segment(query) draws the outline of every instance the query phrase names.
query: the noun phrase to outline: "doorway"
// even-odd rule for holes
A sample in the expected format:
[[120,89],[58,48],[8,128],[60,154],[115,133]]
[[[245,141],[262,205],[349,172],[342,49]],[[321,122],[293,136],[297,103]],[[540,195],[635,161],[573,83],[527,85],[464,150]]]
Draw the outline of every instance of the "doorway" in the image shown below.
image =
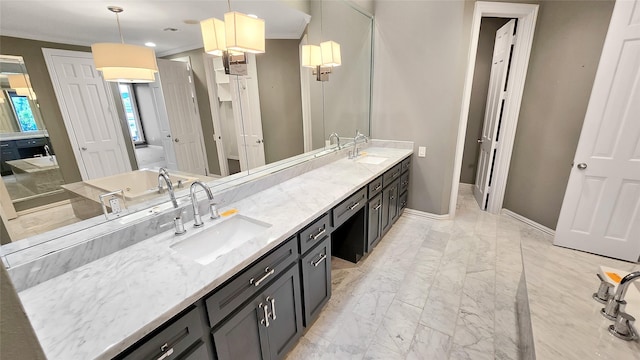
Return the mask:
[[[457,197],[463,171],[463,160],[465,149],[465,143],[476,142],[476,150],[479,146],[478,139],[482,140],[478,135],[477,125],[468,132],[469,119],[471,115],[472,97],[476,67],[477,55],[479,51],[481,22],[485,19],[492,18],[508,20],[517,19],[517,41],[511,52],[511,61],[508,79],[505,79],[505,85],[510,89],[509,96],[499,103],[502,120],[500,125],[494,130],[500,129],[500,146],[494,148],[490,163],[492,170],[487,179],[487,184],[491,176],[491,194],[485,204],[485,209],[491,213],[498,213],[502,207],[513,146],[526,75],[533,38],[538,9],[539,5],[485,2],[477,2],[475,5],[472,24],[472,31],[462,104],[460,115],[457,140],[454,173],[450,198],[449,217],[455,216]],[[465,180],[469,178],[469,167],[464,169]],[[474,175],[472,168],[472,177],[477,177],[477,164]],[[469,164],[468,160],[472,156],[467,154],[467,167]],[[474,117],[478,113],[474,109]],[[481,112],[483,120],[485,112]]]

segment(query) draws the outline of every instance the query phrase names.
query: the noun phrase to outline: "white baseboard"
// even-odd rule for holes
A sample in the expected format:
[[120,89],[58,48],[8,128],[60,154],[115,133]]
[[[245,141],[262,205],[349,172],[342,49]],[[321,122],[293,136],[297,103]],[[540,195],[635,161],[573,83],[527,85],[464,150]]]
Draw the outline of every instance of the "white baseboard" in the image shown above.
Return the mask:
[[450,215],[448,214],[441,215],[429,213],[417,210],[406,208],[405,208],[403,213],[413,216],[430,219],[439,220],[446,220],[450,218]]
[[553,236],[555,235],[555,231],[530,219],[529,219],[510,210],[504,208],[501,210],[502,214],[509,216],[530,226],[540,231],[549,235]]

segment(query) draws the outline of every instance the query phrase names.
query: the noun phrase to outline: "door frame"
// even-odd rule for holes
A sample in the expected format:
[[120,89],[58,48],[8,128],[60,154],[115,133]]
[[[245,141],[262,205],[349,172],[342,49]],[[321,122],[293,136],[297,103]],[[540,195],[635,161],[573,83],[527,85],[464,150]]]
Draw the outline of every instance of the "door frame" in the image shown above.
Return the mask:
[[220,121],[220,103],[218,100],[218,96],[217,85],[215,79],[215,73],[213,61],[214,56],[206,53],[202,53],[203,58],[210,105],[210,109],[212,116],[212,120],[214,131],[214,142],[215,140],[221,175],[220,173],[220,177],[229,176],[229,170],[224,142],[222,135],[222,129]]
[[[88,180],[89,176],[82,157],[75,130],[68,114],[66,102],[63,96],[59,96],[63,91],[57,76],[53,76],[56,72],[53,57],[57,55],[60,56],[69,56],[79,58],[93,58],[91,52],[76,51],[47,48],[42,48],[43,57],[50,77],[58,105],[61,111],[63,120],[67,134],[82,180]],[[110,115],[114,119],[117,135],[124,135],[121,122],[118,116],[116,108],[115,99],[111,87],[105,84],[105,91],[108,99]],[[126,139],[120,138],[118,143],[123,153],[129,161],[128,166],[130,172],[132,168],[132,160],[125,144]],[[102,74],[98,72],[101,78]]]
[[524,87],[537,17],[539,5],[529,4],[503,3],[479,1],[475,3],[471,31],[471,35],[460,116],[459,121],[452,183],[449,207],[449,217],[453,219],[455,215],[466,133],[466,129],[469,111],[480,27],[482,17],[518,18],[516,41],[508,83],[510,93],[505,102],[503,128],[501,132],[502,142],[497,151],[497,160],[494,166],[494,184],[487,208],[488,213],[498,214],[502,208],[513,147]]

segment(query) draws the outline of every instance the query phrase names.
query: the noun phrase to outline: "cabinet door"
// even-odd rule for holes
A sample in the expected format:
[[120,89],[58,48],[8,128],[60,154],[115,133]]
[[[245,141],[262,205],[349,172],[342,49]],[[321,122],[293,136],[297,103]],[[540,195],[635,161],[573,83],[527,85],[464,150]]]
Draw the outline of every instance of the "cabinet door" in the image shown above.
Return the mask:
[[265,319],[264,310],[266,303],[259,301],[263,299],[259,297],[252,301],[231,317],[216,330],[213,333],[214,342],[218,359],[223,360],[250,359],[269,359],[269,353],[266,333],[267,329],[263,322]]
[[397,220],[398,216],[398,202],[399,181],[395,181],[390,187],[390,193],[389,212],[390,222],[393,223]]
[[317,317],[323,307],[331,297],[331,240],[328,236],[324,241],[319,244],[301,259],[302,278],[304,313],[304,323],[305,327],[309,327]]
[[382,207],[383,205],[382,197],[383,198],[382,194],[379,194],[369,202],[368,213],[368,251],[371,251],[380,239],[381,235]]
[[269,305],[269,323],[267,329],[270,359],[281,359],[296,343],[301,336],[303,331],[302,320],[302,308],[300,282],[299,267],[296,265],[292,267],[263,292],[262,298],[265,303]]

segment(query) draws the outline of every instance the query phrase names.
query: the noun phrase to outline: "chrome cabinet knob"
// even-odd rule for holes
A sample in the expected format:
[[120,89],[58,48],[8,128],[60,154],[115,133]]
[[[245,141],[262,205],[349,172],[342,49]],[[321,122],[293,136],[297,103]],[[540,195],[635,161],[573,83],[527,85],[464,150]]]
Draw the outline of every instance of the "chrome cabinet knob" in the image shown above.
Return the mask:
[[175,138],[174,140],[176,143],[179,142],[179,138]]
[[87,149],[87,147],[81,147],[81,150],[86,151]]
[[577,166],[578,169],[581,170],[585,170],[587,168],[587,164],[585,163],[579,163]]

